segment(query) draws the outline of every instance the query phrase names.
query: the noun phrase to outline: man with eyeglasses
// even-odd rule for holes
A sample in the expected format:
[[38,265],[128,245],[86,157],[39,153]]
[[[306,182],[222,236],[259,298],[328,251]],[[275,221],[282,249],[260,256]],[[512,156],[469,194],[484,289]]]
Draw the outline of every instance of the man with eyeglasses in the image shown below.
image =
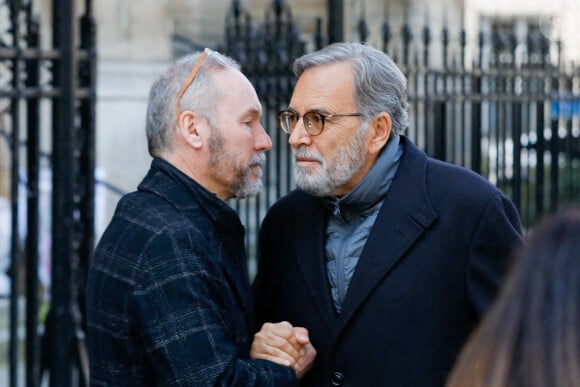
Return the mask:
[[311,365],[316,353],[309,341],[307,330],[284,322],[264,324],[253,343],[252,302],[244,246],[244,229],[236,212],[225,203],[230,199],[256,194],[260,190],[265,153],[273,145],[260,123],[262,109],[254,88],[233,59],[208,49],[178,60],[152,85],[145,124],[149,151],[153,159],[150,170],[135,191],[122,198],[96,249],[90,266],[87,289],[87,331],[91,386],[294,386]]
[[314,366],[301,381],[301,386],[374,386],[419,387],[442,386],[462,344],[493,299],[503,274],[510,251],[521,239],[519,216],[513,204],[492,184],[467,169],[430,158],[401,133],[409,123],[406,78],[387,55],[371,47],[354,43],[336,43],[316,52],[307,54],[295,60],[294,71],[298,78],[288,108],[279,113],[280,126],[288,136],[294,159],[296,189],[273,205],[261,225],[258,273],[253,285],[257,321],[285,321],[308,329],[311,342],[318,351]]

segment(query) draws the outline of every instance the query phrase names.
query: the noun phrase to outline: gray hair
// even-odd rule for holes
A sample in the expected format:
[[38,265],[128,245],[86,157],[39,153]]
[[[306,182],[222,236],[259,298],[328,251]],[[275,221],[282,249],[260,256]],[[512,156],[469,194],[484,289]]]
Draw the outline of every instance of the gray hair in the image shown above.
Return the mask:
[[[165,152],[171,151],[173,147],[173,135],[177,122],[176,104],[178,95],[193,68],[203,52],[198,52],[183,57],[177,60],[155,81],[150,90],[146,120],[146,134],[150,156],[159,156]],[[215,111],[215,107],[220,96],[212,75],[216,70],[228,67],[240,70],[240,65],[233,59],[213,51],[206,49],[208,53],[202,63],[194,79],[183,95],[179,105],[182,110],[191,110],[207,118],[211,122],[211,116]]]
[[342,42],[332,44],[318,51],[306,54],[296,60],[293,65],[294,74],[298,77],[309,68],[347,61],[351,63],[354,71],[355,101],[358,111],[367,118],[371,118],[383,111],[390,115],[392,122],[392,134],[397,135],[408,127],[409,122],[407,92],[407,79],[390,57],[381,51],[359,43],[348,43]]

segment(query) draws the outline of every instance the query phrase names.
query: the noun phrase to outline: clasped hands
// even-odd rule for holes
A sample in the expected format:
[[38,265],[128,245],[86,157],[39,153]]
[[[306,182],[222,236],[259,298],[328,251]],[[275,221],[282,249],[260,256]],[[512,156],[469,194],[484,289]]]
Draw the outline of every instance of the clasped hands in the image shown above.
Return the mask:
[[259,332],[255,333],[251,349],[250,357],[253,359],[269,360],[278,364],[293,368],[298,378],[302,378],[311,367],[316,355],[316,351],[310,342],[308,332],[306,328],[298,327],[294,327],[288,322],[285,321],[277,323],[267,323],[263,324]]

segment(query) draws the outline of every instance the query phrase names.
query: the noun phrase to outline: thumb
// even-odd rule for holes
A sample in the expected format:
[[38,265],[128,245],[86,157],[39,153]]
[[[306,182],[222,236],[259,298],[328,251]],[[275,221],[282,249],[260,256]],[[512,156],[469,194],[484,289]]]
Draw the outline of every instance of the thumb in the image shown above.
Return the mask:
[[309,344],[310,342],[308,331],[306,328],[300,327],[295,327],[293,328],[296,339],[296,340],[299,344],[304,345]]

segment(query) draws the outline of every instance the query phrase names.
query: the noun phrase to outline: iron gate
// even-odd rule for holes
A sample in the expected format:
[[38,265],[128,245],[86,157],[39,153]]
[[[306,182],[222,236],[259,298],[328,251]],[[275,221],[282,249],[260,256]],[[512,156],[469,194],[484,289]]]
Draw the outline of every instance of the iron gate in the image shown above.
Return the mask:
[[[561,56],[561,41],[548,40],[538,29],[531,28],[525,36],[517,36],[516,31],[504,30],[481,31],[477,36],[467,36],[464,29],[445,24],[439,32],[432,29],[428,22],[418,30],[405,19],[398,30],[392,20],[385,19],[380,27],[382,34],[381,48],[399,65],[407,77],[411,123],[405,134],[433,157],[461,165],[478,172],[497,186],[510,197],[520,212],[523,225],[528,230],[542,216],[563,206],[580,204],[580,67],[565,63]],[[257,197],[235,204],[249,230],[247,240],[248,257],[255,258],[257,230],[266,210],[274,201],[294,187],[286,135],[280,133],[276,120],[276,112],[289,102],[295,80],[291,72],[292,60],[306,50],[306,44],[300,36],[287,1],[273,1],[267,10],[262,24],[252,24],[250,12],[242,8],[239,1],[235,1],[227,18],[225,51],[240,61],[244,71],[252,81],[263,103],[265,112],[264,125],[274,142],[265,173],[265,190]],[[370,27],[362,14],[357,24],[357,40],[365,43]],[[312,45],[315,50],[326,44],[322,30],[323,20],[319,17]],[[471,42],[472,52],[468,57],[467,48]]]
[[[0,197],[7,197],[10,216],[9,263],[10,287],[8,304],[8,377],[10,386],[36,386],[48,382],[55,386],[86,385],[87,370],[83,339],[84,284],[88,261],[94,244],[95,29],[91,0],[85,0],[82,18],[76,20],[75,0],[52,0],[53,20],[40,20],[35,15],[34,0],[0,0]],[[442,65],[432,63],[435,31],[426,26],[417,33],[405,22],[399,31],[387,20],[381,27],[383,34],[382,48],[401,66],[409,80],[412,122],[406,133],[432,156],[469,167],[498,185],[518,205],[524,225],[530,227],[541,215],[567,203],[580,201],[580,69],[568,67],[548,54],[559,46],[531,33],[523,44],[528,54],[524,61],[517,55],[514,36],[496,31],[490,36],[480,35],[473,59],[466,60],[465,50],[468,39],[463,31],[444,27],[440,34]],[[325,45],[321,17],[310,48],[303,40],[287,2],[277,0],[270,4],[262,25],[254,25],[249,11],[242,9],[240,1],[232,1],[231,12],[226,19],[226,42],[220,49],[238,59],[255,86],[264,105],[264,125],[274,142],[265,172],[265,189],[259,196],[235,204],[247,229],[248,258],[256,257],[256,237],[261,219],[271,204],[294,187],[286,136],[277,128],[276,112],[288,103],[295,80],[290,71],[293,58],[307,51]],[[45,254],[50,255],[50,293],[46,296],[38,272]],[[357,40],[366,41],[368,27],[361,17]],[[53,36],[48,48],[41,43],[40,30]],[[51,188],[48,203],[43,202],[43,178]]]
[[[43,382],[55,386],[83,385],[88,371],[83,342],[83,320],[82,315],[86,267],[93,247],[94,217],[95,55],[95,30],[91,1],[85,0],[83,16],[77,19],[74,0],[55,0],[51,2],[52,20],[40,20],[36,13],[35,2],[31,0],[0,1],[0,116],[1,149],[9,166],[0,177],[1,194],[8,198],[10,204],[9,305],[8,372],[9,386],[21,386],[24,378],[27,386],[38,386]],[[46,295],[38,275],[45,253],[50,255],[49,272],[50,289]],[[43,175],[49,186],[48,199],[45,204],[42,197]],[[41,241],[48,234],[48,252],[40,249]],[[51,36],[51,42],[43,45],[42,36]]]

